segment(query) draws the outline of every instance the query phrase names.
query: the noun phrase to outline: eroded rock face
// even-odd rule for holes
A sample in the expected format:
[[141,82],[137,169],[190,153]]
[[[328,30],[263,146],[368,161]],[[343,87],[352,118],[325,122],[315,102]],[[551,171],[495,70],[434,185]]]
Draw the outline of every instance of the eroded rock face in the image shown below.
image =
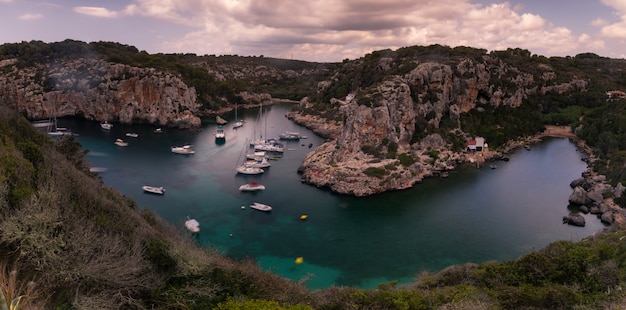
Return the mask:
[[31,119],[44,119],[52,117],[79,115],[87,119],[102,121],[118,121],[125,124],[140,123],[149,123],[172,127],[191,128],[200,126],[200,119],[195,114],[200,106],[196,101],[195,89],[189,87],[178,77],[169,73],[149,68],[140,68],[119,64],[115,64],[93,58],[80,58],[50,63],[43,66],[16,69],[11,62],[4,62],[3,70],[13,70],[10,74],[0,75],[0,98]]
[[[532,74],[525,73],[492,57],[484,56],[482,62],[474,59],[465,59],[454,65],[448,63],[428,62],[418,63],[414,69],[403,75],[388,76],[385,80],[367,89],[355,91],[345,98],[334,98],[330,103],[339,105],[343,118],[340,134],[333,140],[318,148],[305,159],[299,170],[302,174],[303,181],[318,186],[328,187],[335,192],[359,196],[363,196],[393,190],[407,188],[429,176],[440,175],[455,167],[465,159],[463,154],[450,151],[451,147],[440,135],[423,136],[417,131],[427,125],[438,128],[443,119],[458,123],[461,114],[477,108],[477,104],[503,105],[518,107],[527,96],[539,92],[555,92],[559,93],[584,89],[587,82],[576,80],[565,84],[545,86],[538,90],[538,82],[546,85],[557,76],[549,66],[540,67],[545,71],[540,81],[535,81]],[[390,58],[380,59],[379,70],[391,69]],[[318,91],[332,86],[332,80],[318,83]],[[516,86],[503,89],[494,82],[502,80]],[[292,114],[293,119],[303,118]],[[459,128],[456,133],[464,135]]]

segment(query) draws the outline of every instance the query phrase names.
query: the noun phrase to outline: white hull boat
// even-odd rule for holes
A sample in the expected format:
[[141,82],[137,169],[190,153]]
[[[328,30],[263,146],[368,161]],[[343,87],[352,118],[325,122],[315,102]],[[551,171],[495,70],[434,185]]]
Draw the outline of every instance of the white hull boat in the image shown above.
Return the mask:
[[265,190],[265,186],[256,182],[252,182],[250,183],[244,184],[239,187],[239,190],[242,191],[254,191]]
[[185,222],[185,227],[190,231],[194,233],[198,233],[200,230],[199,223],[198,221],[194,219],[190,219],[188,216],[187,219]]
[[165,188],[163,187],[158,187],[145,185],[141,188],[146,192],[161,195],[163,195],[165,192]]
[[247,166],[252,167],[263,168],[267,168],[271,166],[271,164],[269,161],[266,157],[262,157],[255,159],[246,161],[244,165]]
[[251,208],[262,211],[268,212],[272,210],[272,207],[266,204],[255,202],[254,203],[250,205],[250,209]]
[[138,133],[129,132],[125,134],[127,135],[125,136],[130,137],[137,138],[139,136]]
[[110,130],[113,126],[113,125],[105,121],[106,122],[101,123],[100,125],[102,129],[106,130]]
[[186,155],[187,154],[194,154],[195,152],[192,147],[191,145],[183,145],[185,146],[172,147],[171,150],[173,153]]
[[222,125],[218,125],[218,126],[216,130],[215,136],[216,140],[222,140],[226,138],[225,135],[224,129]]
[[117,140],[113,143],[117,145],[117,146],[124,147],[128,146],[128,143],[124,141],[121,139],[115,139]]
[[297,132],[293,132],[287,131],[284,133],[279,135],[279,139],[284,140],[299,140],[303,137]]
[[237,172],[242,174],[253,175],[265,173],[263,172],[265,171],[261,168],[257,167],[253,167],[244,165],[245,166],[239,166],[236,168]]

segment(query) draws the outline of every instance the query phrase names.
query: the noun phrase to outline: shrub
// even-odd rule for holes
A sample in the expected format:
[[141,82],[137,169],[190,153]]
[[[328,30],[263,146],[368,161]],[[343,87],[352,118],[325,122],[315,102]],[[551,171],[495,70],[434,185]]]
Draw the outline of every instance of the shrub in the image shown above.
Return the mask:
[[415,163],[416,161],[411,154],[403,153],[399,155],[399,158],[400,164],[406,167],[407,167]]
[[371,177],[382,178],[386,173],[386,169],[382,167],[368,167],[362,172],[366,175]]

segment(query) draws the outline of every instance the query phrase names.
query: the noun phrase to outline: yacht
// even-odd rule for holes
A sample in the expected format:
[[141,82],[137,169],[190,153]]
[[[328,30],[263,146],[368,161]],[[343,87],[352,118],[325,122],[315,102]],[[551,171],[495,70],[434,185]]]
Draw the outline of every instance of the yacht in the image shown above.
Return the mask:
[[279,135],[279,139],[284,140],[299,140],[303,137],[298,132],[294,132],[286,131],[286,132]]
[[195,152],[193,149],[192,145],[184,145],[182,146],[172,147],[171,150],[173,153],[180,154],[185,154],[183,155],[190,154],[194,154]]
[[260,174],[264,173],[264,170],[262,168],[249,166],[248,165],[244,165],[242,166],[238,166],[236,169],[237,172],[241,174],[253,175]]
[[107,130],[109,130],[114,126],[106,121],[105,121],[100,124],[100,125],[102,129]]
[[124,147],[128,146],[128,143],[124,141],[121,139],[115,139],[117,140],[113,143],[117,145],[117,146]]
[[254,181],[249,183],[241,185],[239,188],[240,191],[254,191],[265,190],[265,186]]
[[215,136],[216,140],[221,140],[225,139],[225,135],[224,128],[222,125],[218,125],[216,131]]
[[157,187],[145,185],[142,188],[145,192],[162,195],[165,193],[165,188],[163,187]]
[[254,203],[250,205],[250,209],[251,208],[258,210],[267,212],[272,210],[272,207],[266,204],[255,202]]
[[194,233],[198,233],[200,230],[200,226],[198,221],[194,219],[190,219],[188,216],[187,219],[185,222],[185,227],[190,231]]
[[244,165],[252,167],[265,168],[272,166],[267,157],[263,156],[260,157],[259,157],[247,160],[244,164]]

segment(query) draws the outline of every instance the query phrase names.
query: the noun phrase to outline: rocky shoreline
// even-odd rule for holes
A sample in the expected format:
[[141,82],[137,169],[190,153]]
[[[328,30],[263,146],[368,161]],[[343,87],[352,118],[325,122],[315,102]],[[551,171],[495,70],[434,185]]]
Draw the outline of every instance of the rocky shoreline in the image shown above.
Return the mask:
[[[614,202],[613,198],[621,197],[625,188],[620,184],[614,187],[608,183],[605,175],[600,175],[593,170],[593,164],[597,159],[593,154],[592,149],[572,132],[571,128],[566,126],[546,126],[546,130],[540,134],[511,142],[500,152],[486,150],[478,156],[464,152],[459,153],[449,152],[439,153],[448,160],[441,162],[434,161],[432,165],[420,165],[418,169],[398,171],[396,175],[396,184],[391,180],[386,180],[389,184],[388,190],[399,190],[408,188],[428,177],[441,177],[463,164],[482,165],[488,162],[508,159],[509,155],[520,148],[530,146],[540,142],[547,137],[562,137],[569,138],[584,155],[583,160],[588,163],[588,168],[583,172],[580,178],[572,181],[570,185],[573,191],[568,200],[571,205],[576,206],[579,211],[568,214],[563,217],[563,223],[578,226],[585,226],[585,218],[579,213],[586,213],[596,214],[601,221],[608,225],[616,223],[621,224],[626,222],[626,212]],[[368,183],[377,181],[361,173],[362,169],[357,168],[365,162],[371,161],[371,158],[361,158],[355,153],[353,160],[339,164],[324,162],[330,154],[336,151],[337,146],[333,142],[341,136],[342,126],[317,116],[305,115],[295,112],[289,112],[286,117],[298,124],[307,128],[319,135],[330,140],[317,148],[313,155],[308,155],[298,170],[302,177],[302,181],[319,187],[326,187],[337,193],[359,196],[365,196],[381,192],[368,191]],[[380,165],[390,164],[381,159]],[[353,168],[342,169],[351,165]],[[330,165],[330,169],[322,167]],[[345,173],[350,170],[355,173]]]

